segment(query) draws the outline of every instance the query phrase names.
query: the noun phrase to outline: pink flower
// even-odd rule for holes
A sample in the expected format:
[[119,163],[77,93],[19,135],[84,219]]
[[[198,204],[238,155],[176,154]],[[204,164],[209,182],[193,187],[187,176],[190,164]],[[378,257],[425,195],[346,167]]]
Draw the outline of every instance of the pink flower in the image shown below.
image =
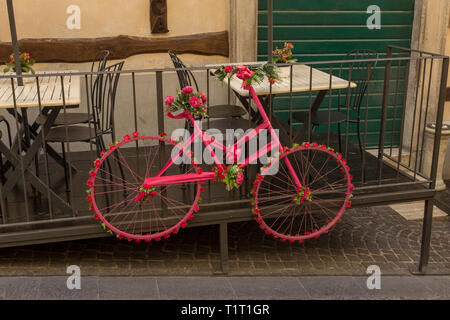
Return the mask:
[[226,66],[224,69],[225,72],[227,73],[231,73],[233,70],[232,66]]
[[187,86],[183,88],[182,91],[183,94],[188,95],[192,93],[193,92],[193,88],[191,86]]
[[236,183],[238,186],[242,184],[244,180],[244,176],[242,172],[238,172],[236,178]]
[[166,97],[165,101],[165,105],[170,106],[171,106],[174,100],[174,97],[169,95],[169,96]]
[[200,107],[201,107],[203,103],[198,98],[194,96],[190,98],[189,102],[191,106],[195,108]]
[[151,185],[149,183],[145,183],[141,186],[146,189],[151,188]]
[[205,103],[207,102],[207,98],[205,94],[202,92],[200,92],[202,102]]

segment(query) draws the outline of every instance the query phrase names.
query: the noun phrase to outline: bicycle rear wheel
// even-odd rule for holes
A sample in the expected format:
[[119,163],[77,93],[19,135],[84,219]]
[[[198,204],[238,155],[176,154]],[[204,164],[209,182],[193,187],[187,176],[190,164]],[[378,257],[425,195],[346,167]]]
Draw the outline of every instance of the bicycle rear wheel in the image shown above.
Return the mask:
[[[261,170],[262,175],[258,175],[254,185],[252,202],[254,213],[261,229],[275,238],[291,242],[298,241],[302,242],[307,239],[318,238],[321,234],[328,233],[329,229],[335,226],[344,212],[351,204],[350,200],[353,187],[351,183],[352,178],[345,160],[331,149],[316,143],[306,143],[293,149],[287,149],[282,154]],[[297,184],[293,175],[297,177],[301,185],[300,189]]]
[[[161,137],[139,136],[135,133],[136,137],[125,136],[123,141],[111,146],[108,151],[102,152],[102,156],[94,162],[94,168],[90,173],[88,195],[88,201],[91,202],[90,208],[95,211],[94,217],[100,221],[105,229],[114,234],[120,239],[125,238],[129,240],[143,241],[160,240],[178,232],[180,228],[184,228],[189,220],[193,218],[194,212],[198,211],[198,203],[202,189],[199,182],[177,183],[166,185],[157,185],[149,186],[143,191],[145,178],[158,176],[167,176],[198,172],[197,167],[192,164],[190,152],[185,152],[176,145],[174,141],[168,141]],[[180,166],[173,164],[161,175],[161,171],[175,153],[183,154],[184,169],[181,173]]]

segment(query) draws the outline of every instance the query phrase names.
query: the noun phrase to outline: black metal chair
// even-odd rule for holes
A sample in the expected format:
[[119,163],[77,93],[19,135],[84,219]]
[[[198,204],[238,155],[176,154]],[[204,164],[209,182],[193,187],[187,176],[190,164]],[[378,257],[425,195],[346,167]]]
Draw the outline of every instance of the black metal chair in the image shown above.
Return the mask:
[[[345,89],[346,94],[341,95],[339,91],[337,111],[319,111],[311,115],[311,133],[318,125],[329,124],[337,124],[338,128],[339,147],[339,151],[342,152],[341,132],[341,124],[346,122],[349,123],[355,123],[357,127],[358,140],[361,158],[363,157],[363,150],[361,140],[361,118],[360,111],[363,100],[374,71],[378,61],[362,61],[362,60],[377,59],[379,54],[375,51],[364,49],[350,51],[346,56],[347,60],[361,60],[356,62],[342,63],[340,68],[339,77],[343,77],[343,72],[348,72],[350,80],[357,85],[355,88]],[[310,120],[308,112],[295,112],[292,117],[299,122],[304,123]],[[347,111],[356,113],[356,119],[347,119]]]
[[[59,126],[79,124],[87,123],[88,121],[92,120],[93,115],[90,113],[71,112],[64,114],[59,114],[55,120],[52,126]],[[90,72],[100,72],[104,70],[106,66],[107,60],[110,53],[108,50],[101,50],[95,57],[92,62]],[[89,75],[89,89],[92,95],[94,94],[93,87],[95,80],[95,75]],[[96,97],[92,96],[92,100],[96,100]]]
[[[115,101],[118,83],[120,75],[119,71],[123,68],[124,63],[123,61],[107,67],[103,69],[103,73],[98,75],[93,83],[92,93],[93,97],[92,106],[92,117],[91,126],[81,125],[72,125],[55,127],[50,130],[46,138],[47,142],[61,143],[64,162],[66,162],[65,144],[71,142],[94,142],[97,147],[97,152],[99,156],[101,149],[106,149],[106,145],[103,136],[110,134],[112,141],[116,140],[114,129],[114,117]],[[66,163],[65,170],[66,187],[69,192],[68,169]]]
[[[209,118],[213,119],[216,118],[239,118],[248,113],[245,109],[237,105],[224,104],[226,105],[217,105],[209,106],[208,111]],[[190,70],[176,70],[179,82],[180,88],[187,86],[191,86],[199,92],[198,84],[193,74]],[[187,68],[186,66],[173,51],[168,51],[175,68]]]

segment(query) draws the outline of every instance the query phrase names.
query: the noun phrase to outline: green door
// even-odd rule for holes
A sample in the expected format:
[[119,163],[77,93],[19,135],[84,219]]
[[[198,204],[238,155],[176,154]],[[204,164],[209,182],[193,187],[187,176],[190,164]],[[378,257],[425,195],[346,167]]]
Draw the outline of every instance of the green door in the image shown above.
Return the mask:
[[[414,0],[273,0],[274,45],[283,46],[284,41],[292,42],[294,46],[294,54],[297,59],[304,62],[334,60],[342,60],[349,51],[356,49],[369,49],[379,52],[382,58],[386,51],[387,45],[410,47],[414,10]],[[367,113],[368,117],[367,126],[367,147],[377,146],[379,137],[384,73],[384,63],[379,63],[369,89],[369,101],[363,100],[363,106],[368,105]],[[395,88],[400,94],[390,94],[386,132],[386,144],[398,144],[402,111],[404,78],[405,68],[403,63],[398,66],[396,62],[396,70],[393,74],[391,88]],[[267,0],[259,0],[258,17],[258,61],[267,60]],[[288,120],[290,105],[290,96],[278,96],[273,103],[278,117]],[[375,5],[380,8],[381,27],[368,29],[367,21],[374,13],[367,13],[368,7]],[[307,94],[294,94],[292,106],[296,109],[308,108],[311,94]],[[350,140],[356,142],[356,128],[354,124],[349,124]],[[338,99],[338,92],[332,91],[331,96],[331,105],[336,107]],[[324,100],[322,108],[329,106],[330,99],[328,95]],[[328,126],[324,128],[319,127],[318,132],[327,132]],[[361,108],[361,117],[365,118],[365,107]],[[322,70],[329,71],[328,65],[323,65]],[[362,131],[366,129],[365,121],[362,121]],[[298,127],[299,123],[294,123],[294,127]],[[356,114],[349,114],[353,119]],[[336,132],[333,125],[332,131]]]

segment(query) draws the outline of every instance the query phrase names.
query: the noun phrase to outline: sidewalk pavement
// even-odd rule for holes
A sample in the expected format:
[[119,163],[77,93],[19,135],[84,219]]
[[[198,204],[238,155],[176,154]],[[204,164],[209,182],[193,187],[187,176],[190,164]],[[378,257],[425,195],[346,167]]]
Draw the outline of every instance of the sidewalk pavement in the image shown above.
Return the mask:
[[175,300],[183,299],[190,300],[233,300],[237,299],[252,300],[293,299],[297,300],[318,299],[440,299],[450,300],[450,276],[381,276],[381,289],[367,289],[367,277],[337,276],[289,277],[207,277],[107,277],[89,276],[81,277],[81,289],[68,290],[67,285],[67,277],[58,276],[50,277],[0,277],[0,299],[128,299]]

